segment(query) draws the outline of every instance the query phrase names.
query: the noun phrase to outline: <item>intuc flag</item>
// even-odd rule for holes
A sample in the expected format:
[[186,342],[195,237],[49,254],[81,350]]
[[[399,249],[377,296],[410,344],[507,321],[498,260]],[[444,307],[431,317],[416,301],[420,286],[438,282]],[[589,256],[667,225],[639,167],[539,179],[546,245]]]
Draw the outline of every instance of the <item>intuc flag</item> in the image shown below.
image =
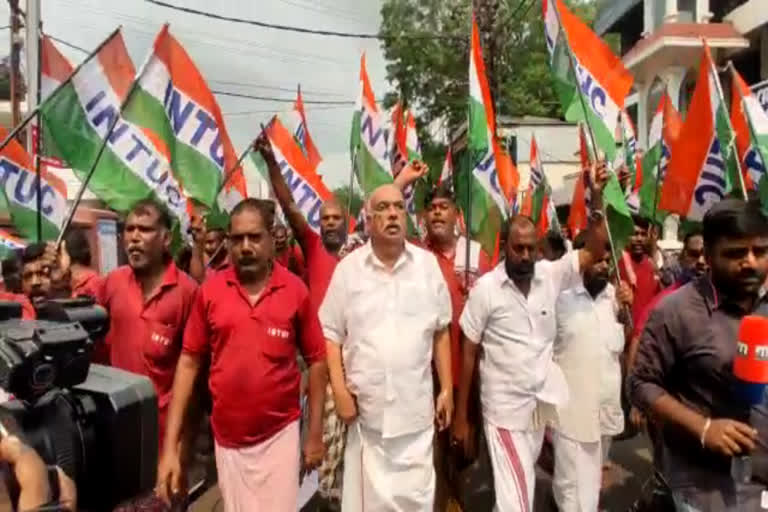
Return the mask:
[[727,114],[719,97],[718,88],[708,47],[705,45],[699,70],[699,75],[688,113],[679,137],[672,150],[668,171],[665,176],[658,207],[668,212],[676,213],[691,221],[700,222],[711,206],[725,197],[731,188],[727,162],[728,154],[726,147],[730,144],[729,135],[725,133],[725,140],[721,139],[727,125]]
[[438,180],[438,186],[446,182],[452,185],[453,177],[453,170],[452,153],[450,147],[448,147],[443,165],[440,176]]
[[672,147],[678,138],[682,127],[682,120],[679,114],[672,104],[671,100],[665,90],[661,98],[650,127],[648,145],[649,149],[644,156],[642,163],[643,180],[640,190],[640,216],[659,222],[663,219],[664,213],[657,208],[660,194],[660,185],[664,180],[667,170]]
[[548,207],[551,191],[543,170],[535,137],[534,135],[531,140],[530,155],[530,172],[529,193],[532,197],[531,202],[531,211],[530,215],[535,224],[540,227],[540,234],[546,233],[546,228],[541,229],[543,225],[548,226]]
[[470,173],[462,173],[457,183],[457,200],[470,220],[467,227],[471,238],[479,242],[487,255],[494,255],[498,246],[498,234],[506,215],[508,204],[504,192],[501,187],[497,169],[497,158],[498,150],[495,138],[495,117],[481,49],[479,32],[476,21],[473,15],[471,42],[469,74],[468,129],[467,140],[470,165]]
[[639,194],[641,186],[643,182],[642,169],[642,165],[637,146],[637,142],[635,128],[626,110],[622,110],[620,117],[620,122],[622,138],[622,148],[623,164],[626,168],[630,177],[628,186],[625,191],[628,206],[633,213],[639,213]]
[[297,118],[296,127],[294,133],[294,137],[305,155],[313,172],[316,172],[318,166],[322,160],[318,150],[315,145],[309,132],[306,117],[300,85],[298,85],[297,98],[293,108],[294,113]]
[[[51,139],[59,152],[59,156],[70,165],[82,180],[94,162],[111,123],[119,116],[120,107],[131,86],[135,72],[121,35],[118,31],[113,38],[103,46],[96,56],[86,61],[72,77],[71,81],[42,104],[41,111],[46,140]],[[185,235],[189,222],[186,195],[172,173],[167,157],[154,145],[158,139],[155,134],[120,117],[110,137],[89,184],[89,189],[112,209],[126,213],[136,202],[150,197],[162,204],[177,222],[176,241]]]
[[305,216],[311,229],[318,233],[320,232],[320,209],[324,201],[330,198],[331,194],[320,178],[312,169],[304,154],[289,131],[275,117],[266,129],[266,133],[282,175],[289,189],[297,206]]
[[4,258],[15,255],[26,247],[25,241],[15,236],[5,229],[0,229],[0,258]]
[[353,116],[350,143],[350,154],[354,156],[355,170],[358,181],[365,195],[369,194],[379,186],[393,182],[389,150],[389,134],[382,116],[377,106],[367,73],[365,62],[365,53],[361,56],[360,71],[360,91]]
[[756,189],[766,174],[765,160],[768,155],[768,115],[762,108],[758,100],[741,76],[735,69],[731,67],[733,76],[732,87],[731,119],[736,135],[736,144],[744,175],[745,183],[748,189]]
[[[41,40],[40,52],[41,66],[40,75],[41,101],[45,100],[59,85],[67,80],[75,69],[72,65],[58,50],[49,37],[44,35]],[[58,158],[46,156],[50,153],[58,153],[55,149],[48,149],[54,142],[49,139],[43,139],[43,147],[41,152],[39,144],[39,130],[35,120],[33,130],[34,143],[33,152],[39,153],[43,164],[53,167],[63,168],[68,165]]]
[[[32,158],[16,139],[12,139],[0,152],[0,183],[3,189],[3,199],[16,229],[25,239],[35,239],[37,235],[37,178]],[[59,178],[41,167],[40,197],[42,225],[41,240],[51,240],[57,237],[67,211],[67,203],[66,184]],[[8,132],[0,126],[0,139],[4,139]]]
[[[633,78],[622,62],[601,39],[583,22],[567,8],[562,0],[542,0],[546,43],[549,51],[555,91],[563,107],[567,121],[586,121],[593,132],[597,145],[612,163],[616,152],[615,136],[616,124],[626,97],[632,86]],[[586,109],[582,108],[582,98]]]
[[574,185],[574,190],[567,224],[571,235],[574,239],[579,232],[587,228],[588,222],[588,210],[587,206],[588,200],[587,188],[588,170],[591,166],[591,159],[585,134],[582,124],[579,128],[580,156],[581,169]]
[[[238,159],[227,132],[219,106],[200,72],[179,42],[172,36],[166,24],[156,37],[144,72],[137,83],[137,88],[124,110],[124,117],[129,121],[155,134],[157,143],[170,158],[170,164],[188,196],[211,208],[216,204],[218,191],[225,174],[234,169]],[[240,190],[244,198],[247,194],[246,190]]]
[[[406,165],[414,160],[421,160],[420,147],[415,120],[410,110],[403,110],[399,101],[393,110],[392,119],[392,132],[394,141],[391,152],[392,174],[394,179]],[[416,210],[415,193],[415,184],[411,184],[403,190],[408,216],[408,232],[413,236],[419,236],[420,224]]]

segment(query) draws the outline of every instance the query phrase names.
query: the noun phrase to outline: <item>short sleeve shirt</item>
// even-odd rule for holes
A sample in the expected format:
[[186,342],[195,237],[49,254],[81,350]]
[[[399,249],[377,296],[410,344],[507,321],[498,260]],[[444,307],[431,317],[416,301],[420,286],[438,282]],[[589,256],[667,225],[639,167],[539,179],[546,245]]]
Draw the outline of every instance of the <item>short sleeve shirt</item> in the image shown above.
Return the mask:
[[309,290],[311,303],[317,310],[320,307],[334,271],[338,262],[338,258],[327,250],[323,244],[321,237],[308,226],[302,232],[297,234],[304,254],[307,283]]

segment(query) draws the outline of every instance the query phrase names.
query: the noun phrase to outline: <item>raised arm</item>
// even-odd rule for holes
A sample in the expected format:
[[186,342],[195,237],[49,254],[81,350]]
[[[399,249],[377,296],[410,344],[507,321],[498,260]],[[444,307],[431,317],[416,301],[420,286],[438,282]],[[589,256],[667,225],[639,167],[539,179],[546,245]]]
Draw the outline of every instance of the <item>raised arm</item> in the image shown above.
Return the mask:
[[300,243],[303,239],[303,233],[310,229],[306,219],[294,201],[292,194],[281,173],[278,163],[272,150],[271,145],[264,133],[254,142],[254,149],[260,152],[267,166],[270,179],[276,199],[285,215],[287,220],[297,239]]

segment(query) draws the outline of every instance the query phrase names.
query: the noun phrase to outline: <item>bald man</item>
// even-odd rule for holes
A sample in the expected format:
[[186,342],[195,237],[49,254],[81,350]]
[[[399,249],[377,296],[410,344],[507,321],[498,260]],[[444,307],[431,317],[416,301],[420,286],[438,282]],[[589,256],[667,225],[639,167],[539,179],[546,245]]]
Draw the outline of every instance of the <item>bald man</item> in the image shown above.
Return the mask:
[[[438,263],[433,254],[406,242],[406,208],[402,192],[394,185],[385,185],[375,190],[365,208],[370,241],[344,258],[337,266],[320,310],[320,318],[325,336],[330,378],[338,415],[348,426],[347,443],[344,454],[344,479],[341,510],[429,511],[433,509],[435,482],[432,448],[435,422],[441,431],[450,425],[453,407],[449,326],[451,319],[450,297]],[[431,364],[434,360],[441,389],[434,400]]]

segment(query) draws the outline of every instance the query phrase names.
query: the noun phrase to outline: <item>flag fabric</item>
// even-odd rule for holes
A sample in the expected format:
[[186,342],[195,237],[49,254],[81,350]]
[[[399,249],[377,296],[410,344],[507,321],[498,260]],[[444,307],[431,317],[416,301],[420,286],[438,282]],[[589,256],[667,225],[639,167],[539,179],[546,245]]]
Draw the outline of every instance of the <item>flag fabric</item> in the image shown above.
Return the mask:
[[[228,135],[220,109],[202,75],[184,49],[173,37],[166,24],[157,35],[143,75],[139,78],[136,89],[124,109],[124,116],[126,120],[156,135],[156,145],[163,148],[163,152],[169,155],[171,167],[189,197],[210,208],[216,204],[218,190],[226,173],[235,169],[237,155]],[[243,186],[245,182],[238,179],[232,183],[236,186]],[[246,190],[238,190],[241,195],[246,196]]]
[[591,165],[591,159],[587,141],[583,126],[580,123],[579,127],[580,157],[581,169],[574,185],[574,190],[567,223],[571,235],[574,239],[579,232],[587,228],[588,220],[588,200],[589,196],[587,183],[588,177],[587,171]]
[[635,214],[639,214],[639,194],[642,183],[642,166],[637,146],[636,131],[631,119],[625,110],[622,110],[620,116],[620,122],[622,142],[622,164],[628,173],[629,177],[628,184],[625,190],[625,195],[626,201],[631,213]]
[[651,123],[649,134],[648,149],[643,158],[642,165],[643,178],[639,194],[639,214],[643,217],[660,223],[663,219],[665,213],[657,208],[660,195],[660,185],[664,180],[667,170],[672,147],[678,138],[682,127],[682,120],[679,114],[672,104],[671,99],[665,91],[661,98]]
[[546,42],[549,53],[555,91],[563,107],[567,121],[586,121],[594,134],[597,145],[611,162],[615,159],[616,147],[615,134],[617,121],[633,82],[632,75],[604,41],[565,6],[563,0],[542,0]]
[[369,194],[379,186],[393,181],[389,151],[389,133],[386,127],[386,122],[377,106],[367,73],[365,62],[365,53],[361,57],[360,80],[360,91],[353,116],[350,149],[355,161],[354,171],[365,196]]
[[508,204],[499,182],[496,157],[498,150],[495,134],[495,117],[480,44],[479,32],[476,21],[473,15],[469,72],[468,131],[467,138],[469,160],[468,170],[457,183],[457,200],[471,222],[466,223],[471,238],[479,242],[486,253],[492,257],[495,253],[498,243],[497,238],[506,215]]
[[[58,50],[49,37],[44,35],[41,40],[40,54],[40,98],[43,102],[59,85],[67,80],[74,70],[72,65]],[[42,164],[60,169],[66,167],[66,163],[59,159],[47,155],[46,144],[52,144],[50,140],[43,140],[43,146],[41,152],[39,127],[36,118],[33,122],[33,152],[39,155]]]
[[690,221],[700,222],[711,206],[722,199],[730,192],[732,183],[728,170],[730,135],[728,128],[727,114],[720,97],[709,50],[705,44],[701,61],[697,83],[691,102],[688,114],[671,154],[668,171],[665,176],[658,207],[665,211],[678,214]]
[[446,155],[439,179],[438,180],[438,185],[445,183],[452,184],[454,167],[453,168],[452,153],[450,147],[446,151]]
[[[9,213],[13,224],[22,237],[28,239],[37,239],[37,178],[33,160],[17,140],[13,139],[0,151],[0,180],[3,190],[2,198]],[[67,212],[67,197],[66,186],[63,180],[41,167],[40,172],[41,234],[41,240],[51,240],[57,237]],[[4,139],[8,132],[0,126],[0,138]]]
[[[131,86],[134,76],[134,68],[126,49],[121,35],[118,31],[115,36],[92,58],[84,62],[68,84],[46,100],[41,107],[46,140],[52,140],[62,159],[68,163],[82,180],[93,164],[111,123],[119,113],[120,106]],[[91,191],[111,208],[119,212],[126,212],[139,200],[153,198],[165,207],[177,223],[175,240],[179,241],[186,233],[189,222],[185,192],[173,176],[167,157],[156,146],[158,139],[155,134],[120,117],[110,137],[89,184]]]
[[761,106],[757,98],[738,72],[732,67],[733,81],[731,112],[731,119],[736,135],[736,144],[741,165],[744,172],[743,176],[748,189],[756,190],[766,173],[765,161],[768,156],[768,114]]
[[[408,110],[403,110],[399,101],[393,109],[391,120],[392,124],[391,131],[393,141],[390,152],[393,178],[395,178],[408,163],[421,159],[420,148],[415,120],[412,113]],[[416,184],[410,184],[403,191],[408,217],[408,231],[411,236],[420,236],[420,222],[417,215],[415,198]]]
[[549,185],[544,174],[543,168],[540,160],[535,137],[534,135],[531,140],[530,155],[530,170],[529,193],[532,197],[531,202],[531,211],[530,215],[535,224],[539,225],[542,220],[541,217],[547,214],[547,206],[551,192]]
[[26,246],[26,242],[23,240],[15,236],[9,231],[4,229],[0,229],[0,258],[5,258],[14,255],[23,250]]
[[501,148],[497,145],[497,150],[495,155],[498,179],[499,185],[506,200],[508,213],[513,212],[516,205],[517,193],[520,179],[518,170],[511,157],[506,151]]
[[297,93],[297,98],[293,108],[293,113],[297,120],[294,132],[294,137],[305,155],[313,172],[316,172],[318,166],[322,160],[318,150],[309,132],[306,117],[300,84]]
[[316,232],[320,233],[320,209],[324,201],[330,198],[331,194],[318,175],[311,169],[311,165],[291,134],[275,117],[266,129],[266,133],[282,175],[289,189],[297,206],[304,215],[310,227]]

